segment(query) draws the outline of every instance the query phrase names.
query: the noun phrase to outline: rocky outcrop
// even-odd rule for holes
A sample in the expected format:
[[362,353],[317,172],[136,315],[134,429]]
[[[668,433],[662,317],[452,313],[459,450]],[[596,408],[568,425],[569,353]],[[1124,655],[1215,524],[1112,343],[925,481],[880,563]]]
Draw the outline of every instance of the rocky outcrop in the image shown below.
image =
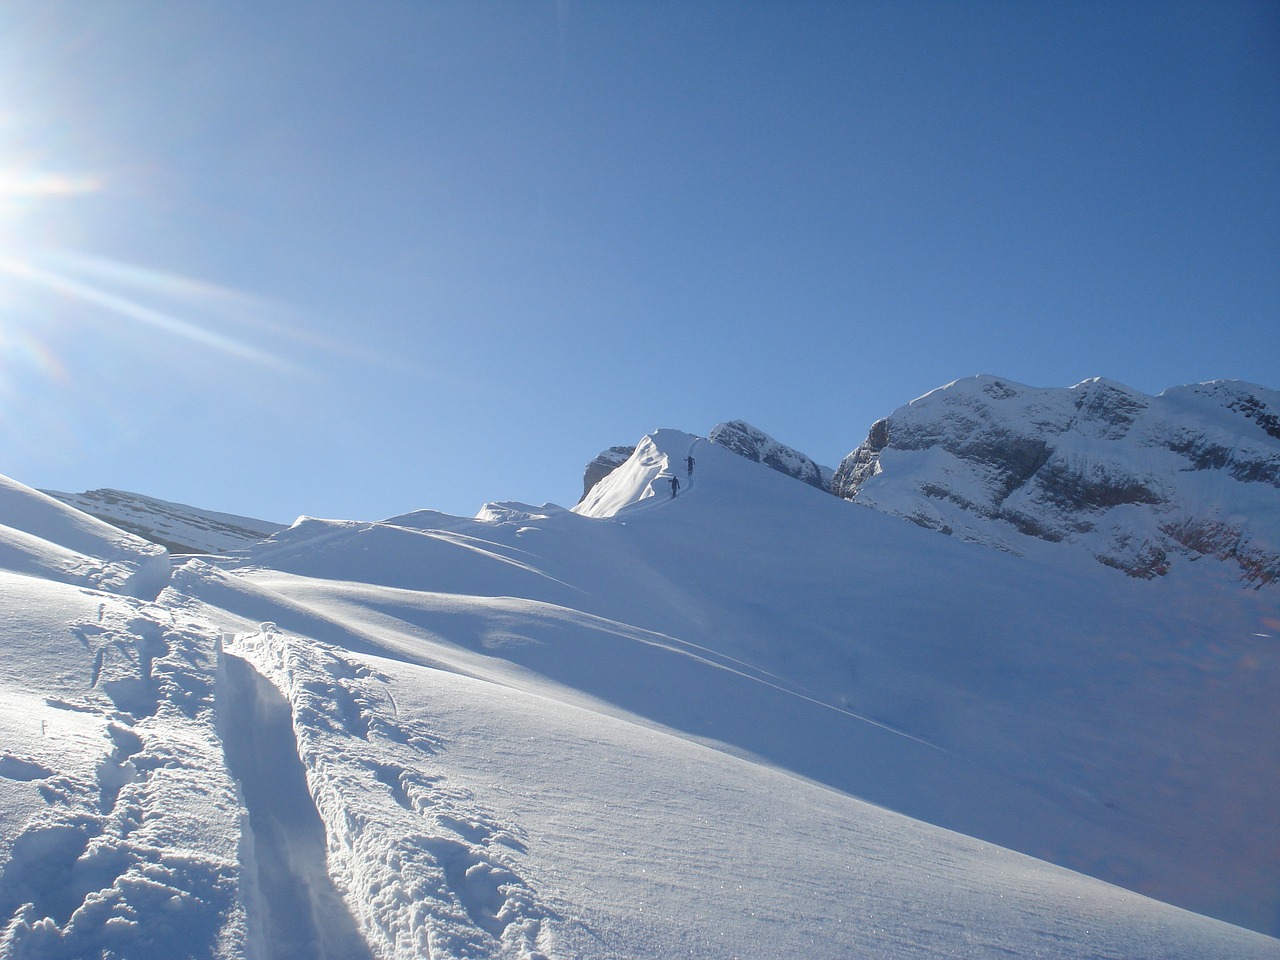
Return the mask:
[[587,464],[584,473],[584,487],[582,495],[578,502],[582,502],[597,483],[630,458],[635,449],[635,445],[627,446],[618,445],[610,447],[603,451]]
[[846,499],[855,499],[858,490],[865,481],[876,473],[879,468],[879,457],[882,450],[887,446],[889,422],[887,418],[877,421],[873,424],[866,440],[858,447],[842,460],[834,475],[831,485],[831,493]]
[[764,432],[741,420],[718,424],[710,433],[709,440],[745,458],[762,464],[824,491],[828,490],[830,473],[804,454],[777,441]]
[[1068,389],[1037,389],[987,375],[958,381],[920,398],[874,424],[866,440],[843,460],[832,481],[832,493],[937,530],[1017,553],[1027,550],[1027,538],[1080,545],[1103,563],[1144,579],[1164,575],[1182,560],[1209,556],[1228,564],[1243,581],[1258,587],[1280,580],[1280,393],[1233,380],[1173,388],[1154,398],[1105,379],[1090,380]]

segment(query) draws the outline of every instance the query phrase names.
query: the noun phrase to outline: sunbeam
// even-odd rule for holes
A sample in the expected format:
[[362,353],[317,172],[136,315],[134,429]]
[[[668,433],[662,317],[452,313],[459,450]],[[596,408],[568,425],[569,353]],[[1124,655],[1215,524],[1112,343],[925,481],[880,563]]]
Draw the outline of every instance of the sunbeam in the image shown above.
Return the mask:
[[390,368],[411,369],[412,365],[403,360],[392,358],[344,340],[306,329],[289,318],[297,318],[297,309],[269,298],[188,276],[60,248],[33,251],[24,262],[32,266],[36,265],[65,279],[74,279],[74,275],[182,304],[185,309],[195,306],[217,312],[220,319],[252,327],[256,332],[264,333],[331,354]]
[[280,370],[297,370],[296,366],[250,345],[95,286],[37,266],[26,260],[0,254],[0,272],[77,299],[146,325],[242,359]]

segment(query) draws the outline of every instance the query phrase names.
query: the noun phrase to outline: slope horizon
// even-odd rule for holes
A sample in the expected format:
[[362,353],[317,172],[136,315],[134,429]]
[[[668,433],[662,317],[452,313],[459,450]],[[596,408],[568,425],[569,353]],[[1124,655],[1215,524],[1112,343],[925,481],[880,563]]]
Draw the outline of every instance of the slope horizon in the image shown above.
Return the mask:
[[124,489],[286,524],[299,515],[373,519],[424,506],[469,516],[489,497],[571,503],[580,467],[606,445],[634,442],[660,425],[698,432],[739,417],[832,467],[896,406],[961,376],[987,371],[1020,383],[1063,387],[1100,374],[1146,393],[1223,376],[1280,385],[1272,335],[1280,322],[1280,31],[1273,2],[1230,0],[1215,4],[708,4],[456,3],[181,3],[12,0],[0,6],[0,467],[42,490]]
[[[223,713],[260,698],[264,718],[289,710],[317,812],[333,845],[311,893],[336,883],[376,956],[409,956],[415,942],[440,957],[759,955],[809,958],[818,942],[840,955],[921,958],[963,946],[975,958],[1033,949],[1048,957],[1274,957],[1280,944],[989,847],[997,842],[1265,930],[1275,928],[1273,769],[1256,762],[1274,743],[1276,647],[1257,633],[1275,613],[1274,590],[1227,592],[1204,564],[1180,565],[1154,584],[1050,548],[1019,558],[858,508],[687,433],[659,431],[576,512],[496,503],[478,520],[420,511],[381,523],[309,520],[229,558],[191,558],[161,570],[161,553],[15,484],[0,500],[0,563],[7,588],[26,599],[6,633],[24,678],[5,699],[28,706],[8,719],[0,779],[14,820],[43,808],[0,883],[0,905],[16,906],[30,883],[73,949],[128,943],[128,916],[154,917],[171,892],[193,919],[179,941],[196,946],[215,919],[234,940],[234,790],[216,758],[225,753],[253,818],[269,818],[282,797],[251,764],[274,749]],[[68,889],[34,870],[27,851],[51,848],[69,864],[97,830]],[[283,894],[269,890],[249,904],[248,934],[268,937]],[[48,925],[24,912],[9,933],[56,956]],[[680,498],[670,499],[664,480],[692,450],[698,464]],[[70,911],[81,884],[103,884],[91,910]],[[20,738],[31,717],[48,718],[54,740]],[[163,876],[159,900],[136,876]],[[804,850],[779,874],[778,850]],[[313,931],[330,948],[351,933]],[[262,869],[278,857],[263,836]]]
[[[563,466],[568,472],[556,482],[555,487],[571,491],[551,498],[521,490],[475,490],[475,501],[469,508],[464,499],[454,504],[430,503],[389,504],[387,509],[371,514],[335,514],[297,509],[288,517],[238,509],[236,504],[217,499],[220,485],[206,477],[198,478],[191,489],[212,499],[184,499],[180,492],[136,489],[95,479],[90,486],[77,490],[38,483],[28,484],[47,492],[58,490],[58,495],[64,499],[98,490],[119,491],[205,510],[216,510],[243,519],[252,519],[269,524],[286,526],[302,517],[319,517],[366,521],[386,519],[419,509],[429,509],[460,517],[472,517],[490,501],[515,500],[521,502],[552,504],[570,507],[581,499],[581,471],[601,450],[614,443],[626,442],[630,445],[660,428],[651,426],[640,431],[634,441],[618,436],[605,438],[602,446],[574,444],[573,449],[592,449],[579,463],[565,462],[563,452],[559,458],[538,462],[537,474],[543,475]],[[1028,384],[992,373],[980,373],[950,380],[923,391],[910,400],[900,401],[896,408],[900,409],[963,381],[987,378],[1002,380],[1027,388],[1077,387],[1092,382],[1116,383],[1127,389],[1136,389],[1152,398],[1186,386],[1224,382],[1270,390],[1274,389],[1265,384],[1238,378],[1220,378],[1183,384],[1169,384],[1154,394],[1103,376],[1088,377],[1070,385]],[[709,436],[715,425],[738,420],[748,422],[772,437],[785,439],[787,445],[802,452],[829,470],[837,465],[864,440],[872,424],[890,415],[896,407],[887,407],[850,436],[846,449],[843,441],[833,444],[829,438],[821,449],[842,451],[828,459],[768,428],[768,415],[760,421],[738,416],[720,418],[708,427],[705,436]],[[272,491],[270,502],[288,502],[287,490]],[[387,494],[366,494],[361,498],[368,502],[381,501]],[[811,423],[809,429],[796,431],[802,434],[813,432]],[[500,475],[507,476],[512,473],[509,466]],[[186,483],[179,483],[179,487],[186,488]]]

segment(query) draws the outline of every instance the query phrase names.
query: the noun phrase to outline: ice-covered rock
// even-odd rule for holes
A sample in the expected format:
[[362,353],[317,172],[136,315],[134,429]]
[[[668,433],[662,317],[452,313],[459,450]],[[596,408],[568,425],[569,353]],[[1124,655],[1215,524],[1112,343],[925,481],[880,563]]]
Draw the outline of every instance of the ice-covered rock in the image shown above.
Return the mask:
[[1211,556],[1225,562],[1244,583],[1259,587],[1280,577],[1280,393],[1234,380],[1171,388],[1155,398],[1102,378],[1089,380],[1070,388],[1034,388],[986,375],[960,380],[909,403],[873,425],[866,440],[843,460],[833,480],[834,494],[911,520],[917,524],[1017,553],[1025,552],[1028,538],[1081,545],[1102,562],[1144,579],[1164,574],[1177,562]]

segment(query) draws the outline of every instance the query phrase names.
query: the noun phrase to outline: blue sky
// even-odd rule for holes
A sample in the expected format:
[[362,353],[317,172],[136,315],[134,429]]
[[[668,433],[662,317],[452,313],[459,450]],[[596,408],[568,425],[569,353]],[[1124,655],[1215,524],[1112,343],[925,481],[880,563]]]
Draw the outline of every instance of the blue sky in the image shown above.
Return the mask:
[[1236,377],[1280,388],[1280,8],[1271,3],[375,2],[16,2],[0,6],[0,472],[37,487],[70,490],[109,486],[285,522],[300,514],[372,520],[423,506],[470,516],[486,499],[576,501],[583,465],[601,449],[667,426],[704,434],[719,421],[741,417],[833,467],[891,409],[953,379],[985,371],[1043,387],[1104,375],[1150,393],[1184,382]]

